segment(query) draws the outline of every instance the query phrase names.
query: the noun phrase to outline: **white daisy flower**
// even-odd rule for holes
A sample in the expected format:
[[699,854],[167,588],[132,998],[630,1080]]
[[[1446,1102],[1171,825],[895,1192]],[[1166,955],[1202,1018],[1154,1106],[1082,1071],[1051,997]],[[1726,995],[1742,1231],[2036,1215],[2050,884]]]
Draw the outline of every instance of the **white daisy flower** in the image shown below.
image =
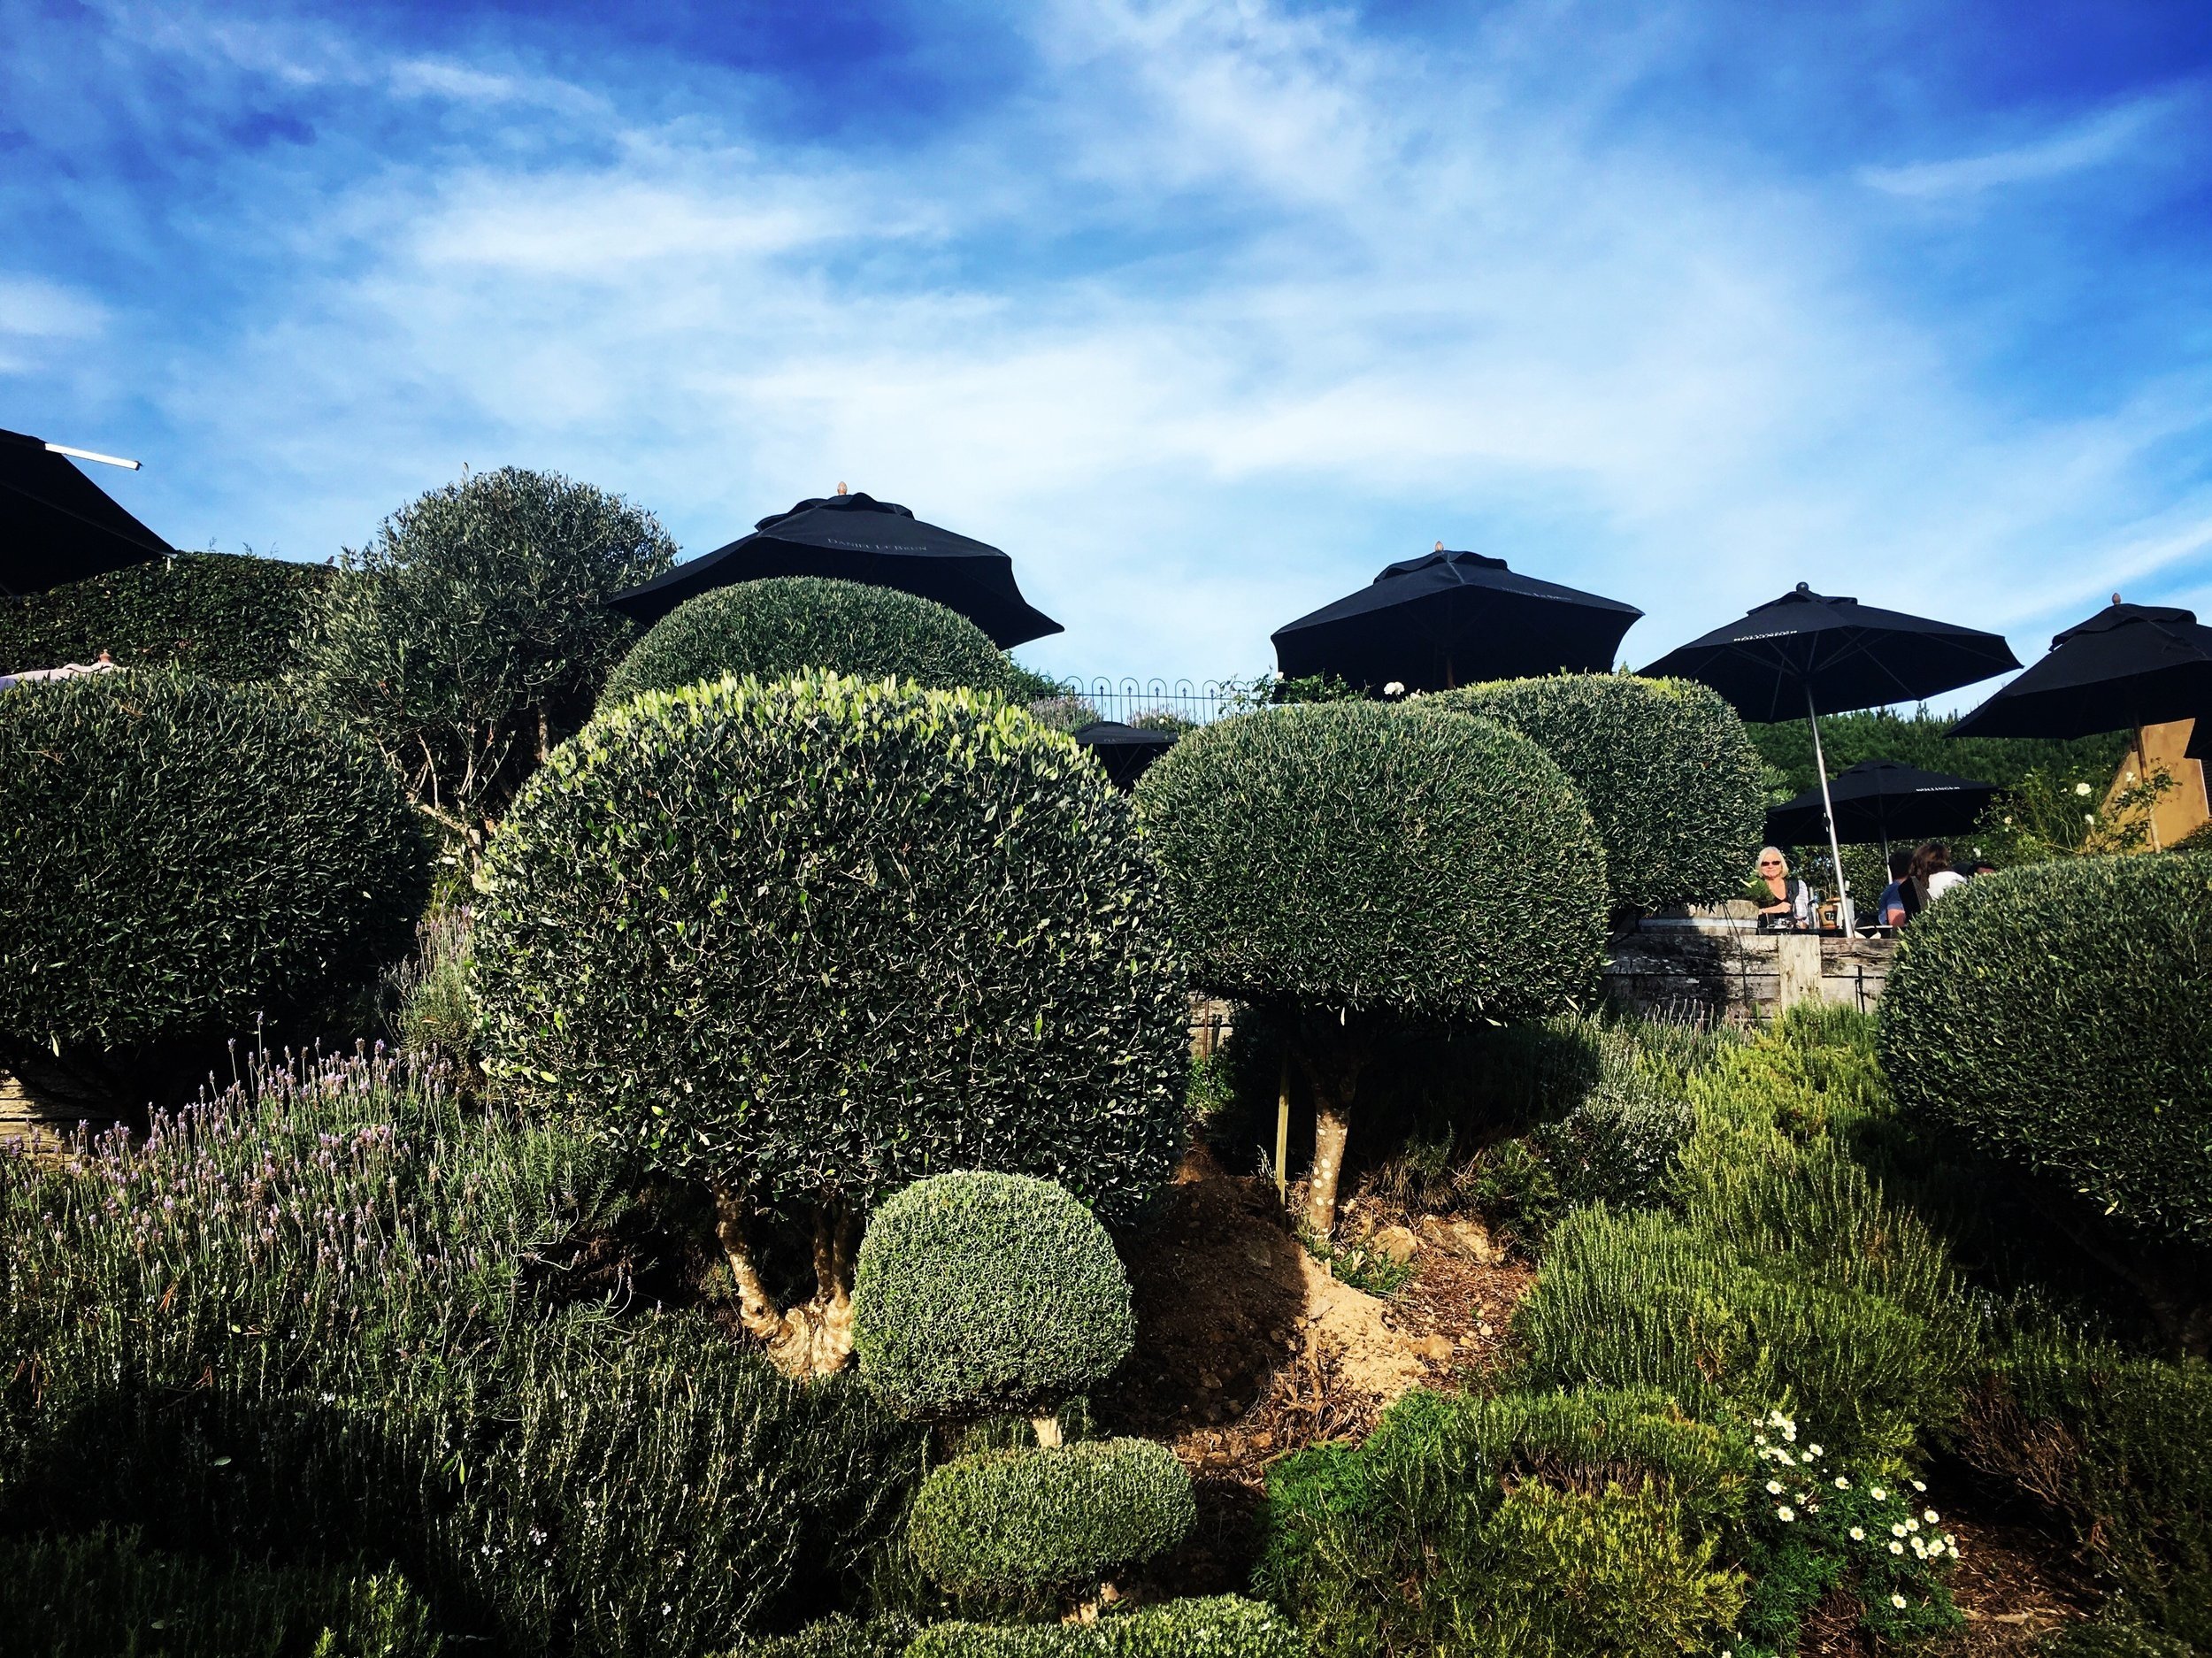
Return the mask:
[[1905,1531],[1915,1532],[1920,1531],[1920,1523],[1916,1520],[1909,1518],[1904,1524]]
[[1907,1535],[1907,1526],[1902,1524],[1893,1524],[1890,1528],[1891,1533],[1893,1537],[1901,1539]]
[[1889,1551],[1893,1554],[1901,1555],[1904,1552],[1904,1546],[1901,1542],[1893,1541],[1888,1546]]
[[1886,1500],[1886,1494],[1883,1487],[1878,1485],[1870,1488],[1870,1494],[1875,1501],[1879,1501]]
[[1837,1490],[1847,1490],[1850,1483],[1847,1478],[1839,1476],[1834,1479],[1833,1484]]
[[1925,1493],[1926,1487],[1924,1483],[1917,1479],[1914,1479],[1910,1482],[1916,1492]]
[[1809,1445],[1808,1454],[1811,1457],[1818,1457],[1824,1455],[1823,1447],[1816,1442]]
[[1777,1512],[1778,1518],[1786,1523],[1793,1521],[1795,1517],[1794,1511],[1788,1505],[1778,1508]]
[[1929,1508],[1924,1511],[1923,1518],[1929,1524],[1933,1524],[1939,1522],[1938,1512]]
[[1901,1593],[1893,1593],[1891,1598],[1893,1606],[1899,1609],[1903,1609],[1907,1604],[1906,1597]]
[[1863,1527],[1855,1525],[1849,1529],[1848,1536],[1855,1541],[1865,1541],[1865,1533]]
[[1770,1494],[1779,1495],[1783,1490],[1783,1485],[1779,1481],[1770,1479],[1766,1484],[1766,1489]]

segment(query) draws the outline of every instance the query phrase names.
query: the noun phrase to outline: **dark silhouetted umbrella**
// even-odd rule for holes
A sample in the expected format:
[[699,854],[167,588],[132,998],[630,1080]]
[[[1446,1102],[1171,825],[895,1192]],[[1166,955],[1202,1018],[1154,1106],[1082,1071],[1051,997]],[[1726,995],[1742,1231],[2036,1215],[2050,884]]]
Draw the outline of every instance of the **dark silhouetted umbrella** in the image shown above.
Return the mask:
[[[1837,840],[1846,843],[1882,842],[1886,853],[1891,841],[1916,841],[1962,833],[1971,828],[1997,791],[1994,785],[1917,769],[1887,759],[1867,759],[1846,770],[1832,780],[1825,795],[1833,810]],[[1766,838],[1778,846],[1803,846],[1828,833],[1823,792],[1816,787],[1767,810]]]
[[[1749,720],[1770,722],[1805,716],[1810,723],[1824,799],[1830,799],[1817,716],[1932,697],[2019,665],[2002,636],[1915,616],[1863,605],[1854,598],[1819,595],[1801,582],[1793,591],[1748,611],[1744,618],[1678,648],[1643,670],[1646,674],[1694,679],[1712,687]],[[1830,802],[1831,845],[1846,925],[1852,916]]]
[[[1948,735],[2070,738],[2116,730],[2132,732],[2139,776],[2149,774],[2141,729],[2146,725],[2212,714],[2212,628],[2199,624],[2190,610],[2125,604],[2116,594],[2105,610],[2055,636],[2048,654],[1956,723]],[[2200,740],[2193,731],[2189,752],[2193,758]],[[2159,844],[2154,818],[2151,844]]]
[[2088,619],[2054,636],[2051,652],[1956,723],[1949,734],[1955,736],[2072,738],[2212,713],[2212,627],[2204,626],[2189,610],[2127,604],[2117,600]]
[[683,602],[715,587],[773,576],[821,576],[895,588],[941,603],[972,620],[1002,649],[1064,630],[1025,602],[1015,582],[1010,557],[998,549],[918,520],[906,506],[875,500],[864,492],[835,495],[801,501],[790,510],[760,519],[754,532],[608,600],[611,605],[648,626]]
[[1602,671],[1612,667],[1621,638],[1643,612],[1632,605],[1510,572],[1504,561],[1468,551],[1445,550],[1440,542],[1432,553],[1388,565],[1368,587],[1284,626],[1272,634],[1279,670],[1286,676],[1334,675],[1356,687],[1377,689],[1395,682],[1412,691],[1567,671]]
[[2206,715],[2195,718],[2189,742],[2185,749],[2185,756],[2203,763],[2212,763],[2212,711]]
[[175,550],[100,489],[55,446],[35,437],[0,428],[0,594],[27,595],[170,555]]
[[1131,788],[1147,768],[1179,740],[1179,733],[1135,727],[1118,722],[1101,720],[1087,724],[1072,733],[1075,741],[1091,752],[1104,768],[1110,781],[1124,789]]

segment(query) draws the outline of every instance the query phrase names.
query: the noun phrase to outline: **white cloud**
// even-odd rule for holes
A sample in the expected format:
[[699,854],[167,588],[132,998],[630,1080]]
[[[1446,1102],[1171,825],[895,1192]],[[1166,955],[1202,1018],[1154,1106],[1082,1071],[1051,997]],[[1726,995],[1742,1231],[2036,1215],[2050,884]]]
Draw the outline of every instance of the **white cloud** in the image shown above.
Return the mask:
[[[463,463],[555,464],[653,503],[695,551],[841,478],[1013,551],[1025,587],[1071,632],[1030,654],[1056,666],[1202,675],[1263,668],[1268,631],[1440,537],[1646,607],[1627,650],[1638,662],[1798,580],[1969,621],[2035,620],[2074,589],[2033,580],[2088,548],[2147,537],[2142,457],[2202,426],[2191,395],[2043,421],[1978,396],[1939,333],[1874,299],[1853,198],[1614,133],[1601,88],[1633,87],[1647,40],[1576,43],[1586,102],[1529,96],[1517,78],[1530,51],[1568,50],[1517,11],[1450,62],[1361,35],[1348,15],[1064,0],[1033,22],[1042,80],[986,115],[902,151],[832,152],[748,127],[734,101],[548,80],[523,64],[406,58],[250,36],[222,50],[280,66],[350,60],[363,87],[448,99],[462,135],[344,173],[270,174],[264,218],[211,226],[210,236],[288,250],[247,327],[180,351],[163,395],[178,426],[234,463],[176,530],[322,556]],[[1890,170],[1880,188],[1931,196],[2116,156],[2151,117],[2132,105],[2072,134],[2004,156]]]
[[2160,121],[2181,107],[2176,97],[2167,96],[2136,99],[2039,140],[1994,151],[1942,160],[1862,169],[1860,181],[1886,194],[1924,200],[1972,196],[2001,186],[2057,178],[2106,165],[2128,156]]

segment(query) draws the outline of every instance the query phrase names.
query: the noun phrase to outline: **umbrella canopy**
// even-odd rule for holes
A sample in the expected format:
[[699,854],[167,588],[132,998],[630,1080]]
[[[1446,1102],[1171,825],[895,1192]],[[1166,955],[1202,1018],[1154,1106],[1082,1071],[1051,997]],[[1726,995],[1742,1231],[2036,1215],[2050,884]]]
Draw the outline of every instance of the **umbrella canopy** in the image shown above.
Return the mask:
[[1134,727],[1117,721],[1092,721],[1071,733],[1078,743],[1090,751],[1104,768],[1110,781],[1121,788],[1131,788],[1145,770],[1179,740],[1179,733]]
[[1811,712],[1834,713],[1926,698],[2019,666],[2002,636],[1911,615],[1861,605],[1855,598],[1820,596],[1801,582],[1793,591],[1753,609],[1743,618],[1671,651],[1642,671],[1648,675],[1694,679],[1712,687],[1748,720],[1770,722],[1803,717]]
[[2070,738],[2212,713],[2212,627],[2204,626],[2186,610],[2124,603],[2116,598],[2104,610],[2055,636],[2049,654],[1955,725],[1950,735]]
[[0,595],[28,595],[172,554],[175,550],[100,489],[66,457],[36,437],[0,428]]
[[1028,605],[1015,582],[1010,557],[1000,549],[919,520],[904,506],[841,491],[833,496],[800,501],[791,510],[759,519],[754,532],[608,600],[611,605],[647,626],[689,598],[713,588],[746,580],[784,576],[828,577],[902,590],[942,603],[974,622],[1002,649],[1063,631],[1062,626]]
[[[1838,841],[1846,843],[1921,840],[1970,830],[1995,794],[1996,786],[1941,773],[1923,771],[1887,759],[1869,759],[1839,772],[1829,787]],[[1817,787],[1768,810],[1765,838],[1777,846],[1806,846],[1828,837],[1822,792]]]
[[2184,751],[2185,757],[2196,760],[2201,763],[2212,763],[2212,715],[2195,718],[2189,741]]
[[1401,683],[1409,690],[1435,690],[1490,679],[1611,668],[1622,636],[1643,613],[1632,605],[1510,572],[1503,560],[1468,551],[1446,550],[1440,542],[1432,553],[1386,566],[1370,586],[1282,626],[1272,634],[1279,668],[1287,677],[1330,674],[1365,688]]

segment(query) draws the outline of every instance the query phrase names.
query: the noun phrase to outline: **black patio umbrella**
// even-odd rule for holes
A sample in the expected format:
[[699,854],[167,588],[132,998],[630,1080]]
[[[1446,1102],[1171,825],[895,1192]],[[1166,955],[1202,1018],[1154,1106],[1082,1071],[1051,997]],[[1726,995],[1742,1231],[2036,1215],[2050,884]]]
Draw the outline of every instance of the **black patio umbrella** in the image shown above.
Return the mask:
[[678,566],[651,581],[614,595],[607,603],[647,626],[689,598],[718,587],[770,577],[811,575],[895,588],[936,601],[972,619],[1002,649],[1064,630],[1026,603],[1016,584],[1009,556],[999,549],[918,520],[906,506],[876,500],[864,493],[839,495],[801,501],[791,510],[761,518],[753,533]]
[[1620,639],[1643,612],[1625,603],[1510,572],[1505,561],[1469,551],[1446,550],[1440,541],[1432,553],[1385,567],[1370,586],[1284,626],[1271,635],[1280,671],[1288,678],[1333,674],[1356,687],[1379,688],[1395,682],[1412,691],[1567,671],[1603,671],[1612,666]]
[[63,449],[27,434],[0,429],[0,595],[35,593],[172,554],[175,550],[100,489],[71,462]]
[[2212,631],[2185,609],[2126,604],[2116,598],[2105,610],[2055,636],[2048,654],[1956,723],[1950,735],[2070,738],[2212,714]]
[[[1893,841],[1919,841],[1970,830],[1995,794],[1997,786],[1917,769],[1887,759],[1867,759],[1846,770],[1832,779],[1824,800],[1832,806],[1837,841],[1845,843],[1882,842],[1885,853]],[[1778,846],[1804,846],[1828,833],[1823,791],[1815,787],[1767,810],[1766,840]]]
[[2185,757],[2196,760],[2202,764],[2212,764],[2212,710],[2206,715],[2195,718],[2189,742],[2184,750]]
[[1816,761],[1828,811],[1840,904],[1847,929],[1852,919],[1818,727],[1818,715],[1924,699],[2019,665],[2002,636],[1911,615],[1861,605],[1855,598],[1819,595],[1801,582],[1793,591],[1749,610],[1744,618],[1678,648],[1642,670],[1647,675],[1692,678],[1713,687],[1747,719],[1764,723],[1805,716],[1811,725]]
[[1072,733],[1075,741],[1091,752],[1104,768],[1110,781],[1121,788],[1132,788],[1146,769],[1179,740],[1179,733],[1134,727],[1119,722],[1101,720],[1087,724]]

